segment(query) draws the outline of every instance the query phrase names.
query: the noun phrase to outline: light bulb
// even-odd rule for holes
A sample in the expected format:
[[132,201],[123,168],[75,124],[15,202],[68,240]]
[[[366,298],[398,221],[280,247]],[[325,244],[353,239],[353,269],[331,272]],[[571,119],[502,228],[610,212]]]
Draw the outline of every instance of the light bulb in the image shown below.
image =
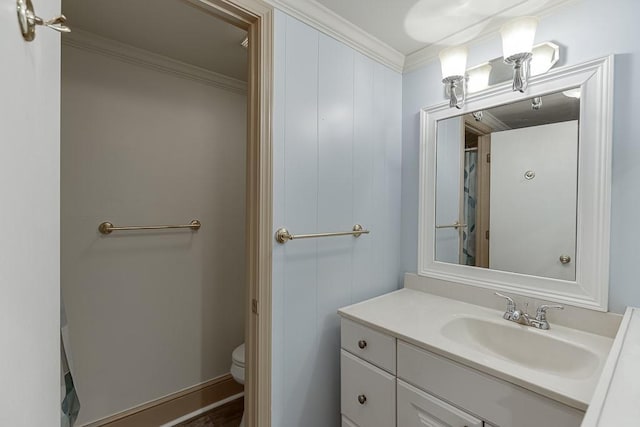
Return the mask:
[[445,49],[440,52],[439,56],[441,64],[442,75],[443,79],[455,76],[464,76],[466,71],[467,55],[467,50],[466,46],[457,46]]
[[567,96],[567,97],[579,99],[581,95],[581,89],[579,88],[575,88],[573,89],[568,89],[570,90],[563,91],[563,95]]
[[531,53],[537,25],[538,21],[537,17],[523,17],[509,22],[501,28],[501,33],[503,48],[503,57],[507,59],[515,55],[526,53]]
[[487,63],[482,64],[482,65],[472,68],[467,71],[468,75],[468,84],[467,89],[470,93],[479,91],[483,90],[489,86],[489,79],[492,68],[491,64]]

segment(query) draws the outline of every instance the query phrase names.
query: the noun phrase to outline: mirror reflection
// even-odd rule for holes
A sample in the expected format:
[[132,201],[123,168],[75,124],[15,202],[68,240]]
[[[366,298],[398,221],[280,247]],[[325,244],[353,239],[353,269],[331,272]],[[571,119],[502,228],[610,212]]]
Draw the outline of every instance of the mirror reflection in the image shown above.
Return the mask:
[[437,261],[565,280],[575,280],[576,244],[576,219],[580,90],[575,88],[438,121],[436,140],[436,204],[435,257]]

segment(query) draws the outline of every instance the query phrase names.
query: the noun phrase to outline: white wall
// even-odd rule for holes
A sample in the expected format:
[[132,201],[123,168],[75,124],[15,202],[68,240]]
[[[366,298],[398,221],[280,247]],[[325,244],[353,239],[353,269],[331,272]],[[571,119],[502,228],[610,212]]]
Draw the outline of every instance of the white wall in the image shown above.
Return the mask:
[[[436,213],[435,220],[437,225],[450,225],[457,221],[464,222],[460,211],[461,183],[462,174],[460,170],[464,151],[463,117],[459,116],[438,122],[437,129],[437,136],[438,146],[436,152],[436,163],[438,167],[436,174],[436,196],[437,202],[435,208]],[[435,240],[435,257],[437,261],[457,264],[460,260],[460,230],[455,228],[436,229]]]
[[401,281],[400,257],[401,91],[401,75],[361,55],[350,48],[277,11],[275,21],[274,176],[274,230],[285,225],[292,233],[349,230],[357,221],[371,230],[371,235],[292,241],[283,245],[273,242],[273,322],[272,425],[279,427],[326,427],[340,425],[339,316],[335,313],[339,307],[396,289]]
[[[6,2],[0,10],[0,35],[3,64],[0,68],[0,84],[3,100],[0,105],[0,222],[3,226],[0,242],[0,379],[0,425],[15,427],[54,426],[60,423],[59,278],[59,96],[60,35],[40,27],[33,43],[24,41],[17,25],[15,2]],[[60,0],[53,0],[38,4],[38,14],[49,18],[60,12]]]
[[[640,90],[637,77],[640,73],[640,28],[637,24],[637,18],[640,14],[640,2],[633,0],[618,0],[606,2],[595,0],[580,0],[556,9],[553,13],[541,19],[536,36],[536,42],[551,40],[561,44],[563,59],[561,65],[570,65],[615,53],[615,75],[611,239],[610,290],[610,310],[621,313],[626,305],[640,306],[640,291],[636,271],[638,260],[637,242],[640,238],[637,225],[637,212],[640,208],[640,195],[637,178],[640,174],[640,145],[637,140],[640,133]],[[417,257],[418,189],[419,108],[443,102],[440,66],[439,61],[435,60],[422,68],[403,75],[403,98],[402,243],[403,270],[414,273],[417,268]],[[500,37],[496,36],[470,46],[468,64],[472,66],[502,55]]]
[[[233,348],[243,342],[245,280],[244,239],[246,96],[69,46],[64,46],[62,82],[62,288],[68,317],[76,384],[81,404],[79,424],[101,418],[227,373]],[[198,218],[203,223],[199,232],[177,231],[99,234],[96,226],[106,219],[117,225],[164,224],[186,223]]]

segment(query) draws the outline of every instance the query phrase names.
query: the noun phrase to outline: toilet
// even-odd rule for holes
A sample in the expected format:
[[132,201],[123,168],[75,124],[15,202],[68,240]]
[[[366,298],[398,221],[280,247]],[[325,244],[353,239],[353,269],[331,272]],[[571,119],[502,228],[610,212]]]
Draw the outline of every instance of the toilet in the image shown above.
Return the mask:
[[[243,385],[245,381],[245,344],[243,343],[233,350],[232,355],[232,362],[230,372],[233,377],[235,381]],[[244,413],[242,419],[239,427],[244,427]]]

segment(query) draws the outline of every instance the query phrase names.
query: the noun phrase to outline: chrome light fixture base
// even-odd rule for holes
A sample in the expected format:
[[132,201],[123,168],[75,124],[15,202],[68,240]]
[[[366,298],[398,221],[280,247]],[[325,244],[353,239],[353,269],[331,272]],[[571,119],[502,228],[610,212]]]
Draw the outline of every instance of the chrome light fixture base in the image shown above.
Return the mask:
[[530,75],[530,65],[533,54],[530,52],[526,52],[524,53],[515,54],[504,59],[505,63],[513,66],[513,83],[512,87],[513,91],[517,91],[524,93],[528,86],[528,82]]
[[441,83],[444,83],[446,88],[446,92],[449,97],[449,106],[450,108],[454,107],[460,110],[464,104],[466,96],[466,76],[457,75],[455,76],[449,76],[443,79]]

